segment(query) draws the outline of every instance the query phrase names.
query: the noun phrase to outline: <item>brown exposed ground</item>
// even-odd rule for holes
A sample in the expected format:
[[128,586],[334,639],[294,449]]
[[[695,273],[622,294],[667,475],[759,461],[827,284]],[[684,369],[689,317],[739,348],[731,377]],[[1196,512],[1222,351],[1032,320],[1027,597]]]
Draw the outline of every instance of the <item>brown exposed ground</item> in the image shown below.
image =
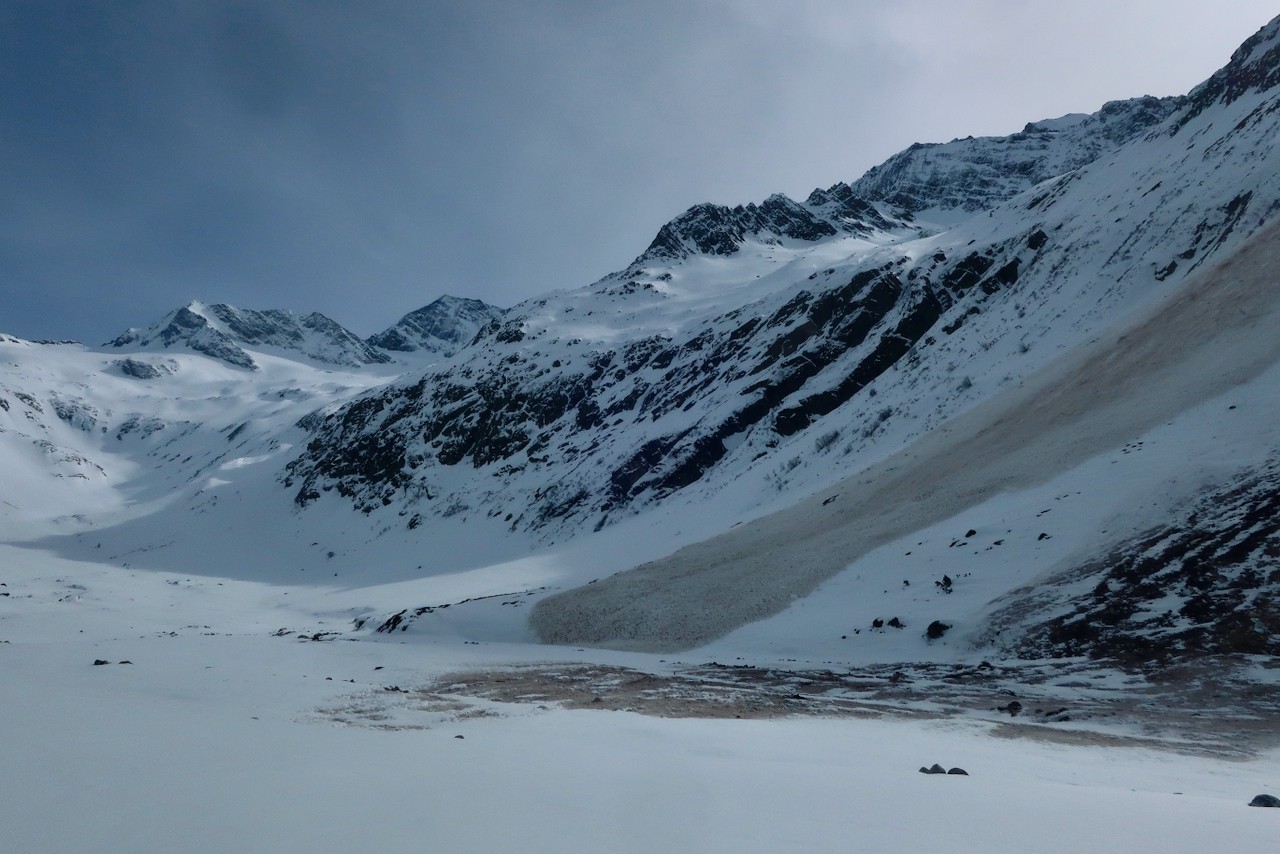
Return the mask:
[[326,717],[350,724],[398,729],[429,725],[427,719],[452,721],[511,712],[518,705],[629,712],[671,718],[761,719],[800,716],[900,719],[957,719],[991,721],[996,736],[1034,738],[1062,743],[1145,747],[1243,760],[1280,743],[1280,662],[1267,657],[1217,657],[1143,672],[1116,670],[1096,661],[1031,662],[1014,665],[883,665],[851,671],[811,670],[796,671],[712,663],[660,673],[602,664],[545,664],[454,673],[419,688],[388,687],[326,712]]

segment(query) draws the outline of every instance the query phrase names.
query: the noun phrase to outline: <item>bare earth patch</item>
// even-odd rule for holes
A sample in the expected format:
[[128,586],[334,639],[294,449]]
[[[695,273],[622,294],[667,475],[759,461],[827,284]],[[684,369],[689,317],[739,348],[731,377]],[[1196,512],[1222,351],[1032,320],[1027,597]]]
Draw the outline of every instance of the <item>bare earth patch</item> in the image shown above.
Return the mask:
[[625,711],[662,717],[767,719],[789,716],[979,720],[991,722],[996,736],[1034,738],[1062,743],[1145,747],[1243,760],[1280,743],[1280,664],[1270,658],[1233,656],[1144,670],[1122,670],[1089,660],[968,665],[906,664],[865,667],[854,671],[789,670],[711,663],[659,673],[603,664],[546,664],[453,673],[417,689],[386,688],[353,700],[348,706],[320,711],[322,716],[339,722],[388,729],[419,728],[476,717],[515,713],[518,706]]

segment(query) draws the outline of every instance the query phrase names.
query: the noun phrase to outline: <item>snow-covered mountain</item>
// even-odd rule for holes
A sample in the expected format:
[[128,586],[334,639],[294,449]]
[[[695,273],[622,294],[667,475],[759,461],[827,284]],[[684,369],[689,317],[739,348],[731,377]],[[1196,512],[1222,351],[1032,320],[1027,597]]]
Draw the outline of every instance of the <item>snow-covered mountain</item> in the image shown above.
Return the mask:
[[[645,545],[595,561],[594,571],[621,569],[784,508],[910,450],[936,430],[1023,382],[1234,255],[1275,221],[1280,205],[1276,22],[1240,48],[1224,69],[1185,97],[1112,102],[1095,114],[1036,122],[1014,135],[911,148],[857,179],[814,192],[802,203],[780,196],[743,206],[698,205],[665,225],[629,266],[595,283],[528,301],[504,312],[471,301],[442,297],[365,343],[322,317],[193,304],[100,350],[12,341],[0,385],[5,434],[30,479],[65,472],[45,506],[96,508],[113,507],[112,523],[93,522],[104,546],[137,561],[173,561],[209,572],[228,561],[272,576],[311,569],[317,552],[334,571],[383,580],[487,566],[553,544],[570,550],[647,533]],[[255,543],[224,536],[247,517],[267,528],[277,562],[261,567]],[[421,369],[386,361],[389,349],[452,356]],[[186,528],[193,535],[143,549],[155,526]],[[785,583],[778,598],[736,619],[762,620],[790,601]],[[442,556],[431,568],[410,557],[426,537]],[[581,568],[554,576],[555,587],[592,581]],[[1227,490],[1221,466],[1205,482]],[[162,504],[122,500],[141,493]]]
[[[6,840],[17,850],[194,850],[321,850],[420,845],[423,833],[452,850],[694,850],[813,850],[838,837],[866,849],[903,847],[902,814],[958,850],[1003,850],[1016,838],[1039,850],[1267,850],[1276,835],[1257,806],[1277,805],[1280,628],[1280,17],[1244,44],[1222,71],[1184,97],[1113,102],[1094,115],[1035,122],[1015,135],[913,147],[852,182],[744,206],[699,205],[668,223],[629,266],[596,282],[500,310],[446,296],[365,343],[327,318],[192,304],[102,347],[0,336],[0,652],[14,699],[6,702],[7,747]],[[551,775],[570,782],[555,798],[529,798]],[[380,769],[357,786],[336,784],[357,767]],[[581,774],[609,756],[620,774]],[[405,750],[439,770],[427,782]]]
[[194,301],[147,327],[130,329],[109,343],[111,347],[132,352],[180,349],[203,354],[241,368],[253,370],[258,366],[246,348],[299,356],[322,363],[348,367],[389,362],[391,357],[371,347],[335,321],[317,312],[305,315],[286,310],[246,310],[223,304],[206,304]]
[[906,223],[889,215],[853,193],[847,185],[838,184],[826,191],[815,190],[806,202],[799,203],[782,194],[774,194],[759,204],[739,205],[733,208],[711,204],[698,204],[662,227],[649,246],[628,269],[642,269],[645,264],[680,260],[696,255],[733,255],[747,243],[782,246],[786,240],[811,243],[840,235],[854,235],[866,237],[906,227]]
[[[1087,340],[1121,312],[1160,294],[1193,269],[1227,254],[1274,217],[1280,203],[1280,166],[1275,145],[1274,25],[1241,49],[1226,69],[1185,98],[1112,103],[1093,116],[1049,121],[1009,138],[975,140],[906,152],[857,182],[814,194],[803,206],[778,195],[755,207],[697,206],[667,225],[633,265],[590,286],[519,304],[456,355],[448,369],[407,378],[326,416],[285,480],[303,507],[334,491],[370,513],[489,515],[557,540],[603,526],[683,492],[705,499],[732,485],[749,491],[818,486],[855,471],[1038,369],[1061,350]],[[909,220],[888,203],[854,195],[874,179],[883,199],[930,197]],[[954,225],[931,221],[925,205],[982,210]],[[995,168],[1006,174],[995,183],[972,177]]]
[[391,327],[367,339],[368,345],[394,352],[423,352],[447,357],[472,340],[479,330],[503,314],[504,310],[475,299],[462,298],[445,295],[425,306],[407,314]]
[[847,188],[850,193],[865,199],[887,203],[908,212],[931,210],[957,210],[971,213],[988,209],[1045,180],[1071,172],[1143,134],[1185,105],[1185,97],[1145,97],[1109,102],[1093,115],[1075,114],[1026,124],[1022,131],[1008,136],[957,139],[945,144],[915,144],[872,169]]

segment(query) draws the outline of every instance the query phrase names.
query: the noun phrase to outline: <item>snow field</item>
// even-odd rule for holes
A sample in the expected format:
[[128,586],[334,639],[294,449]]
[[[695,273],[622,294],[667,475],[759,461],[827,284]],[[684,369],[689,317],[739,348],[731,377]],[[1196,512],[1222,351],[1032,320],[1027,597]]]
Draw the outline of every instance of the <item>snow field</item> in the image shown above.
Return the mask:
[[[653,719],[623,712],[567,711],[528,705],[495,709],[496,716],[463,720],[410,708],[390,709],[386,729],[336,725],[327,710],[374,701],[387,684],[407,687],[456,669],[516,660],[585,658],[635,664],[647,658],[510,644],[469,645],[445,636],[404,643],[271,637],[262,627],[325,628],[314,616],[288,602],[288,589],[235,581],[191,580],[72,562],[6,548],[3,576],[19,598],[0,598],[0,655],[6,747],[0,765],[6,785],[0,812],[10,850],[60,852],[344,851],[387,848],[460,851],[715,851],[908,850],[944,845],[950,850],[1123,851],[1267,850],[1275,837],[1274,814],[1244,806],[1253,795],[1280,787],[1280,754],[1270,753],[1252,763],[1231,763],[1156,752],[994,739],[978,724],[796,719],[762,721]],[[921,775],[917,768],[936,762],[967,769],[969,777]]]

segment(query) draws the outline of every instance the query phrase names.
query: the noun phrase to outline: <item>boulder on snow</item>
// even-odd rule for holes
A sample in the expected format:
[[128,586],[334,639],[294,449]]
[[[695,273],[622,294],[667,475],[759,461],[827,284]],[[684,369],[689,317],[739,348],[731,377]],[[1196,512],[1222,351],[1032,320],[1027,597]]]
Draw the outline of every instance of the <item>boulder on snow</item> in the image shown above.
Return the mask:
[[919,769],[921,773],[930,774],[947,774],[946,769],[936,763],[927,768],[923,766]]
[[1267,794],[1257,794],[1249,804],[1252,807],[1280,807],[1280,799],[1275,796]]
[[929,624],[926,631],[926,637],[931,640],[940,639],[951,626],[940,621],[936,620]]
[[957,767],[953,767],[947,771],[947,775],[957,775],[968,776],[968,772],[961,768]]

